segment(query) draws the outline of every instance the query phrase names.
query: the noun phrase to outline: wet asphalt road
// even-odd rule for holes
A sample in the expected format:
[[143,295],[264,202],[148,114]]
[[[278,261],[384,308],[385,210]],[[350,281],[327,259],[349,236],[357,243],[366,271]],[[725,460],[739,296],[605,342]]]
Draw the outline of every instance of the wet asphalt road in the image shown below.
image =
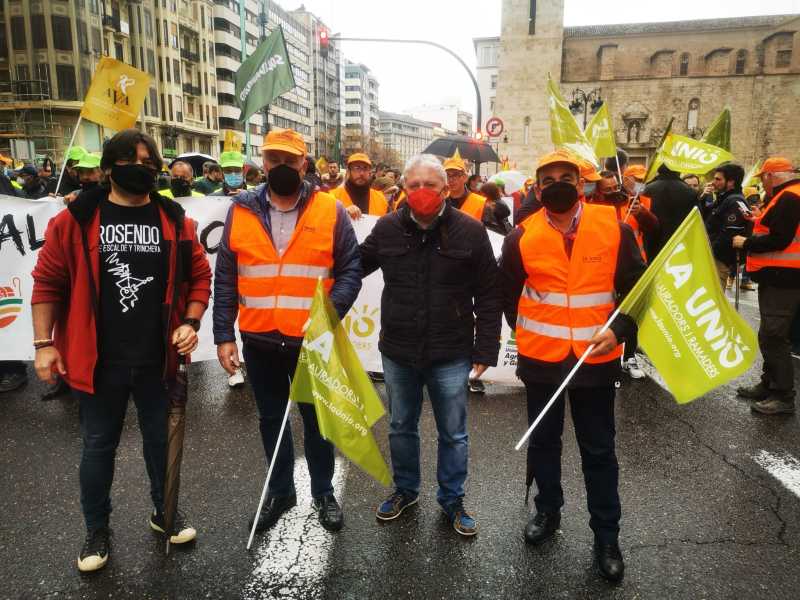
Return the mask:
[[[230,391],[218,365],[207,363],[191,367],[190,404],[182,483],[182,503],[200,534],[197,542],[164,558],[162,543],[148,529],[149,496],[135,412],[130,409],[119,451],[113,492],[113,551],[107,568],[93,576],[80,576],[74,564],[84,536],[78,493],[79,439],[76,404],[70,399],[40,403],[41,384],[31,381],[23,390],[0,397],[0,430],[2,434],[0,510],[0,598],[439,598],[800,598],[800,499],[754,459],[763,454],[800,458],[798,417],[754,417],[729,385],[690,405],[680,407],[651,379],[624,382],[618,397],[617,422],[623,516],[621,541],[627,569],[624,583],[613,587],[594,574],[582,476],[571,423],[565,426],[563,472],[566,501],[559,536],[538,549],[525,546],[522,535],[528,509],[523,505],[525,454],[512,449],[525,427],[525,402],[520,388],[489,386],[489,395],[470,398],[470,468],[466,504],[479,520],[480,534],[470,541],[459,537],[442,517],[435,500],[435,429],[429,405],[423,413],[423,491],[418,506],[395,523],[378,524],[373,509],[387,492],[353,466],[339,469],[347,526],[337,535],[322,531],[304,502],[292,511],[285,527],[257,537],[254,551],[246,552],[247,518],[253,512],[263,483],[264,463],[253,400],[248,388]],[[388,457],[387,426],[385,418],[373,430]],[[756,325],[753,293],[745,295],[744,315]],[[301,449],[301,427],[295,413],[296,448]],[[744,379],[755,381],[759,364]]]

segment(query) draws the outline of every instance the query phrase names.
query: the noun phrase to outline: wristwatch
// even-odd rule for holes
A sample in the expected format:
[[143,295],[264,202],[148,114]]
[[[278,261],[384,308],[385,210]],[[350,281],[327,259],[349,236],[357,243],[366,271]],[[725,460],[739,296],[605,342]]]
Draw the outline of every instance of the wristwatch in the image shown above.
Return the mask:
[[188,318],[188,317],[183,319],[183,324],[189,325],[193,328],[195,332],[199,331],[200,325],[200,320],[193,318]]

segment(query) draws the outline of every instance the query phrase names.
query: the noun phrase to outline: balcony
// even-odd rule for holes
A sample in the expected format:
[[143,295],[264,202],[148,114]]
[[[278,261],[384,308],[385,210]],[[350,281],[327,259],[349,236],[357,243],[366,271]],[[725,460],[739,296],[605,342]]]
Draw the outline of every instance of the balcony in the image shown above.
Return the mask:
[[106,15],[102,17],[102,23],[104,28],[113,32],[118,35],[129,36],[130,34],[130,27],[128,22],[121,20],[120,16]]
[[188,95],[197,96],[201,96],[201,88],[188,83],[184,83],[182,87],[184,93]]
[[181,58],[190,62],[198,63],[200,58],[199,54],[191,51],[187,49],[181,49],[180,52]]

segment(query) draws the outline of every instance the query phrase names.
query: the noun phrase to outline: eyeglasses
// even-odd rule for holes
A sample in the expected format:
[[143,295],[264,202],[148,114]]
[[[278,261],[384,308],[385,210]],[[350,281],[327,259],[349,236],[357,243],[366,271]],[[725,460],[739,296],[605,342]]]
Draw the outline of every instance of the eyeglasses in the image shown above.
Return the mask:
[[371,168],[367,165],[352,165],[348,168],[354,172],[369,172]]

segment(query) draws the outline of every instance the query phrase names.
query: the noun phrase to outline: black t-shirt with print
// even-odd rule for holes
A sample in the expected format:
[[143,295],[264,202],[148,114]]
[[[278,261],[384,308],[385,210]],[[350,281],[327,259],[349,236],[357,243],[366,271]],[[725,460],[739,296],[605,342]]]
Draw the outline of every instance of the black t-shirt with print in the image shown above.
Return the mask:
[[163,360],[162,304],[165,296],[168,250],[168,245],[164,244],[158,207],[152,202],[140,207],[121,206],[104,199],[100,207],[100,245],[99,249],[100,283],[99,360],[103,364],[130,366],[161,365]]

